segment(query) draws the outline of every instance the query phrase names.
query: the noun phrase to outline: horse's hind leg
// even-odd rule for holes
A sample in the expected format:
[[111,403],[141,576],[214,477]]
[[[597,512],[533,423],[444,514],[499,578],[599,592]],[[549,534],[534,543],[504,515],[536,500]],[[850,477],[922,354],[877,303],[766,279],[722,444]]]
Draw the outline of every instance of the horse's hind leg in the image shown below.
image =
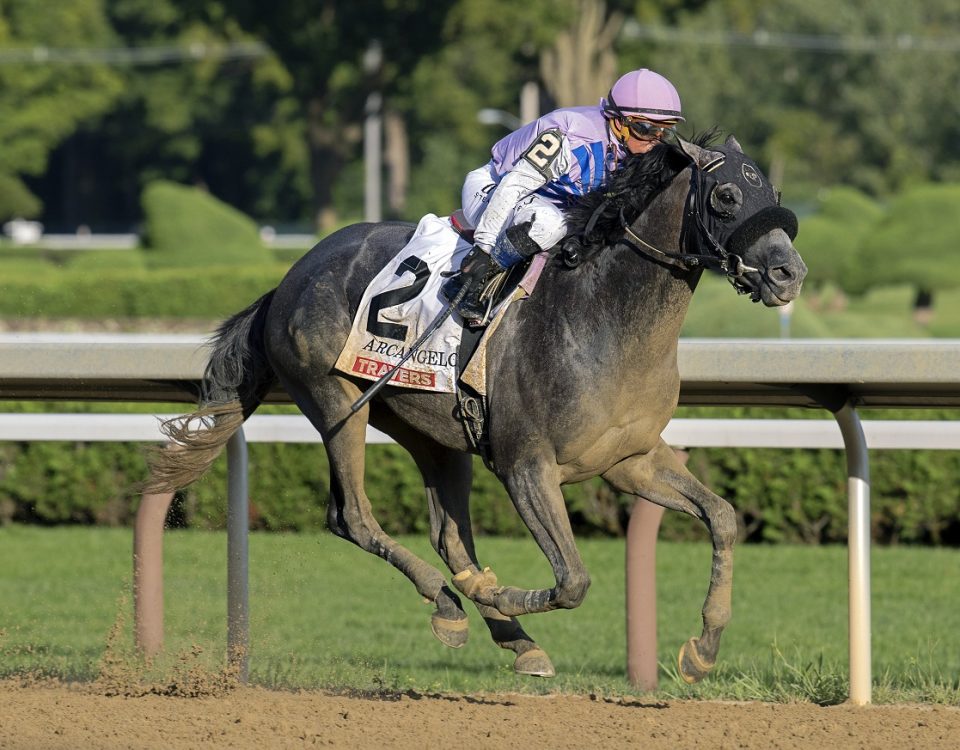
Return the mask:
[[603,475],[616,489],[638,496],[670,509],[682,511],[703,521],[711,536],[713,551],[710,585],[702,610],[703,630],[700,638],[692,638],[680,649],[679,660],[680,675],[690,684],[701,680],[715,665],[721,634],[731,616],[733,561],[733,546],[736,540],[737,528],[735,512],[729,503],[702,485],[679,461],[671,448],[662,441],[648,454],[629,458],[614,466]]
[[[469,511],[469,500],[472,472],[472,455],[446,448],[411,430],[392,425],[382,427],[410,452],[423,475],[430,513],[431,541],[436,551],[454,574],[477,574],[480,570],[475,550]],[[523,629],[516,618],[505,616],[491,606],[475,603],[496,644],[515,653],[514,669],[517,673],[545,677],[554,677],[555,670],[548,656]],[[467,641],[466,619],[447,622],[439,606],[431,621],[435,635],[446,644],[457,648]]]
[[447,588],[443,574],[388,536],[375,519],[363,485],[368,406],[351,416],[350,406],[361,393],[354,384],[329,376],[307,388],[285,381],[285,386],[303,412],[322,434],[329,460],[331,476],[330,483],[331,496],[328,508],[328,525],[333,533],[388,561],[410,579],[423,597],[434,602],[444,597],[443,590]]

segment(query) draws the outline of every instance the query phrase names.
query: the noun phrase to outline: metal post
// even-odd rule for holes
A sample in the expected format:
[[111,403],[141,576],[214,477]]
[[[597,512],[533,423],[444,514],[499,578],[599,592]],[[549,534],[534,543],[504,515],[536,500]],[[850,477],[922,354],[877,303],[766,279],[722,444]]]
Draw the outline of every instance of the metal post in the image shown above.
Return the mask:
[[521,87],[520,102],[520,119],[523,124],[527,124],[539,118],[540,114],[540,95],[539,86],[536,81],[528,81]]
[[[626,544],[626,574],[625,578],[626,600],[627,662],[628,679],[631,684],[645,691],[654,691],[658,686],[656,575],[656,543],[664,508],[639,497],[633,507],[628,524]],[[684,448],[673,447],[678,460],[685,465],[690,455]]]
[[245,438],[242,427],[227,442],[228,481],[227,546],[227,661],[237,669],[238,680],[247,682],[249,662],[248,536],[249,518],[248,505],[248,458]]
[[786,304],[777,308],[780,325],[780,339],[789,339],[791,336],[791,319],[795,302],[791,301]]
[[870,537],[870,497],[868,452],[860,418],[849,400],[835,415],[843,437],[846,450],[848,473],[848,513],[849,624],[850,658],[850,703],[864,706],[872,701],[871,646]]
[[[368,222],[379,222],[382,218],[382,113],[383,96],[378,90],[373,90],[366,99],[363,143],[365,184],[364,199],[364,220]],[[376,78],[381,70],[383,58],[382,46],[378,40],[372,40],[363,56],[363,71],[375,86]]]
[[639,497],[633,507],[628,524],[626,546],[626,585],[627,672],[629,683],[645,691],[657,690],[658,682],[656,595],[656,541],[664,508]]
[[137,648],[147,657],[151,657],[162,651],[164,639],[163,534],[166,515],[175,494],[174,493],[144,494],[136,514],[133,535],[133,577],[135,640]]
[[382,97],[379,92],[374,92],[368,95],[366,102],[366,115],[364,125],[364,169],[365,179],[364,220],[368,222],[380,222],[382,217],[381,202],[382,189],[381,184],[382,155],[381,134],[382,128],[381,113]]

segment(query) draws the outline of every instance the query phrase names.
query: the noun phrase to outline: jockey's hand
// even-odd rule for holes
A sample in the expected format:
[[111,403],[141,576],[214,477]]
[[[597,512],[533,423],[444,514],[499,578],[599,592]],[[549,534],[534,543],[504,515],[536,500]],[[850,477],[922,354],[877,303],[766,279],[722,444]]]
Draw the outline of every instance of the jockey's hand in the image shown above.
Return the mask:
[[502,267],[490,256],[489,252],[484,249],[479,245],[474,245],[462,261],[458,271],[441,272],[441,276],[446,277],[459,277],[461,282],[471,280],[475,276],[485,275],[487,271],[494,268],[502,270]]
[[460,274],[469,275],[478,268],[485,265],[485,260],[491,260],[489,253],[478,245],[474,245],[465,257],[460,266]]
[[488,281],[504,269],[488,252],[476,244],[462,260],[459,272],[442,285],[442,293],[466,319],[482,319],[486,313],[481,308],[481,294]]

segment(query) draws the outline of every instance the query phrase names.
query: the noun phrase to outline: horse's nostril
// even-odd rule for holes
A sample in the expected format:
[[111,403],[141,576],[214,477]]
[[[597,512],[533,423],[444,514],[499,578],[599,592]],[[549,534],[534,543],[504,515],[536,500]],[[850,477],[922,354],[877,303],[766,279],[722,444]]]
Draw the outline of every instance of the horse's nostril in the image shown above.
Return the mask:
[[790,268],[785,265],[773,267],[768,269],[768,276],[773,280],[779,282],[785,282],[790,280],[793,278],[793,274]]

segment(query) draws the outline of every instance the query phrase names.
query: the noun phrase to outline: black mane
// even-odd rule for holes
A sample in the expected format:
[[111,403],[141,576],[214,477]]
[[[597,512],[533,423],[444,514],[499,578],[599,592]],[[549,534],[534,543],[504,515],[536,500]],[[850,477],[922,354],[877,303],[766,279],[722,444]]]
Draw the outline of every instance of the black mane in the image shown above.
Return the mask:
[[[628,222],[632,222],[658,193],[689,163],[689,158],[675,145],[661,143],[645,155],[628,155],[620,167],[611,173],[600,187],[581,196],[565,211],[569,235],[578,236],[587,255],[619,240],[623,233],[620,217],[621,211]],[[714,128],[694,136],[690,141],[699,146],[706,147],[718,138],[718,130]],[[584,236],[586,228],[599,210],[598,215],[588,236]]]

